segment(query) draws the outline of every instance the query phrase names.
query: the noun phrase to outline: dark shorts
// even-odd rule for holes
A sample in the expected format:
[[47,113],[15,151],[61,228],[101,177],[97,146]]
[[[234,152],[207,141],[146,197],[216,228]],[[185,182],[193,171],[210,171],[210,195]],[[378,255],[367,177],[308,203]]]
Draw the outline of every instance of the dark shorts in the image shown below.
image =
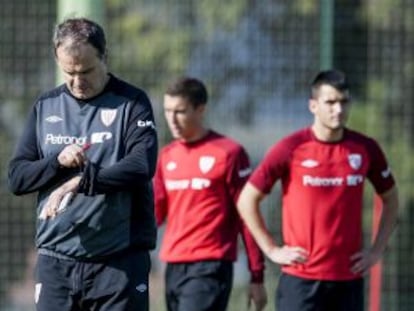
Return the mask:
[[37,311],[78,311],[85,310],[108,311],[149,311],[148,276],[151,264],[149,255],[147,251],[131,252],[115,258],[108,259],[103,262],[84,262],[60,259],[44,255],[39,255],[37,261],[35,269],[35,299]]
[[363,311],[364,299],[363,300],[364,285],[363,278],[349,281],[327,281],[311,280],[297,277],[282,273],[276,293],[276,309],[279,311],[339,311]]
[[228,261],[202,261],[194,263],[171,263],[167,264],[166,273],[166,298],[168,311],[222,311],[226,310],[232,286],[233,274],[233,263]]

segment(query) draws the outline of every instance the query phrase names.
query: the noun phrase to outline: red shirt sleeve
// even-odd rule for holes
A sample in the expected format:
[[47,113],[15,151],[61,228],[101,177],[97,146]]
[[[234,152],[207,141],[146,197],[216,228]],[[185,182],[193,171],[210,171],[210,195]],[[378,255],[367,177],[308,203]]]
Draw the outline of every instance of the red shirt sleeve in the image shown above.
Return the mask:
[[263,254],[254,239],[250,232],[241,220],[241,231],[242,237],[246,250],[247,257],[249,270],[251,274],[251,283],[263,283],[264,279],[264,271],[265,267],[264,262],[264,258]]
[[[230,165],[228,169],[227,183],[230,194],[234,203],[234,209],[239,195],[251,172],[250,162],[246,152],[241,146],[240,149],[231,156],[234,158],[229,161]],[[250,232],[240,218],[240,232],[245,246],[249,270],[251,274],[251,283],[263,283],[264,277],[264,257],[261,251]]]
[[167,196],[165,187],[163,181],[161,165],[162,165],[161,156],[160,155],[157,165],[155,173],[153,180],[154,195],[155,207],[155,214],[157,225],[159,226],[165,221],[167,214]]
[[377,142],[371,139],[370,141],[371,143],[368,147],[368,152],[370,153],[371,161],[370,167],[367,176],[369,180],[370,180],[376,191],[379,194],[383,193],[390,189],[394,186],[395,182],[394,178],[389,167],[384,153],[381,148],[377,143]]
[[253,184],[257,189],[266,194],[270,193],[275,182],[283,176],[287,172],[289,164],[288,162],[290,158],[291,154],[291,148],[285,141],[281,141],[281,142],[273,146],[266,154],[264,158],[256,169],[249,178],[249,182]]

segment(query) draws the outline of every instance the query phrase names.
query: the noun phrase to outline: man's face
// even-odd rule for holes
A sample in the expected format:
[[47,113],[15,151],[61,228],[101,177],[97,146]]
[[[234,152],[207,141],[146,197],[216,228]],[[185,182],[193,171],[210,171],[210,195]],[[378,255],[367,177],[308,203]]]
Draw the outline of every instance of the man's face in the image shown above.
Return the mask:
[[315,125],[322,129],[323,128],[332,131],[339,130],[345,127],[349,114],[350,106],[351,106],[349,94],[348,92],[342,92],[329,85],[322,85],[314,98],[310,99],[309,106],[310,111],[314,114],[315,120]]
[[91,45],[86,43],[82,44],[74,44],[69,42],[63,44],[56,49],[56,61],[63,74],[64,80],[69,90],[73,96],[79,99],[89,99],[99,94],[104,88],[108,78],[105,60],[100,58],[96,49]]
[[186,99],[179,96],[164,95],[164,114],[169,128],[172,135],[175,139],[181,139],[185,141],[191,141],[199,135],[203,130],[202,120],[205,106],[201,105],[196,108],[193,107]]

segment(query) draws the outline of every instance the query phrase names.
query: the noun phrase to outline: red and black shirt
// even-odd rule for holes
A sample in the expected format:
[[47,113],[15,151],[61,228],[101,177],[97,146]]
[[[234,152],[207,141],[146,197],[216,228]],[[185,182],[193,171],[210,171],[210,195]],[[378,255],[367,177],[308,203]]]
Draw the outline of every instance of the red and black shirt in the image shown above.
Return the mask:
[[366,178],[371,182],[377,193],[382,193],[390,189],[395,183],[382,150],[374,140],[359,133],[346,129],[342,140],[334,143],[321,142],[316,139],[310,128],[299,131],[285,138],[271,148],[262,162],[248,180],[263,193],[269,193],[275,182],[280,179],[282,184],[282,230],[285,245],[304,247],[310,254],[308,262],[302,265],[288,266],[281,267],[284,272],[304,278],[327,280],[346,280],[360,277],[350,272],[351,256],[362,249],[362,214],[364,182]]
[[162,149],[160,153],[154,180],[155,194],[156,217],[159,225],[166,221],[166,228],[161,247],[160,258],[165,261],[173,263],[182,262],[191,262],[214,259],[235,261],[237,252],[237,234],[242,233],[248,256],[253,281],[261,282],[263,278],[264,260],[260,250],[250,234],[242,223],[235,207],[239,193],[251,172],[249,160],[245,150],[236,142],[217,133],[211,131],[205,138],[193,143],[187,143],[177,140]]

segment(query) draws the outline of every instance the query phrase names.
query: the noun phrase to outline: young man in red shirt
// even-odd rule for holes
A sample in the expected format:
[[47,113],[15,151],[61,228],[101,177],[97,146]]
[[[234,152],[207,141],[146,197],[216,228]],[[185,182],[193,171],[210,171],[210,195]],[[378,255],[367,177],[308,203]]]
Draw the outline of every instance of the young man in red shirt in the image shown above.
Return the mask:
[[262,310],[266,304],[267,298],[263,283],[264,258],[253,238],[239,218],[236,207],[237,198],[251,171],[248,155],[240,144],[204,126],[203,121],[207,100],[207,92],[203,83],[197,79],[185,77],[177,80],[168,87],[164,99],[164,107],[165,117],[172,135],[175,140],[161,150],[154,180],[156,218],[159,225],[167,223],[160,252],[160,258],[167,263],[165,280],[167,306],[169,311],[226,311],[232,285],[233,275],[233,262],[236,258],[237,248],[237,236],[241,233],[245,244],[251,275],[251,282],[248,294],[249,305],[252,300],[258,310]]
[[[340,310],[363,311],[363,275],[380,259],[397,221],[398,202],[396,185],[383,153],[375,140],[345,127],[351,105],[347,81],[343,73],[335,70],[321,71],[312,82],[309,108],[314,117],[314,121],[311,127],[300,130],[288,136],[273,146],[250,177],[239,197],[238,208],[240,214],[261,248],[270,260],[282,266],[282,271],[277,292],[276,301],[277,311]],[[378,233],[372,245],[366,250],[362,250],[362,221],[363,187],[366,178],[371,182],[383,203],[383,210]],[[282,188],[282,220],[283,244],[277,244],[267,229],[259,210],[260,203],[271,190],[277,180],[281,180]]]

